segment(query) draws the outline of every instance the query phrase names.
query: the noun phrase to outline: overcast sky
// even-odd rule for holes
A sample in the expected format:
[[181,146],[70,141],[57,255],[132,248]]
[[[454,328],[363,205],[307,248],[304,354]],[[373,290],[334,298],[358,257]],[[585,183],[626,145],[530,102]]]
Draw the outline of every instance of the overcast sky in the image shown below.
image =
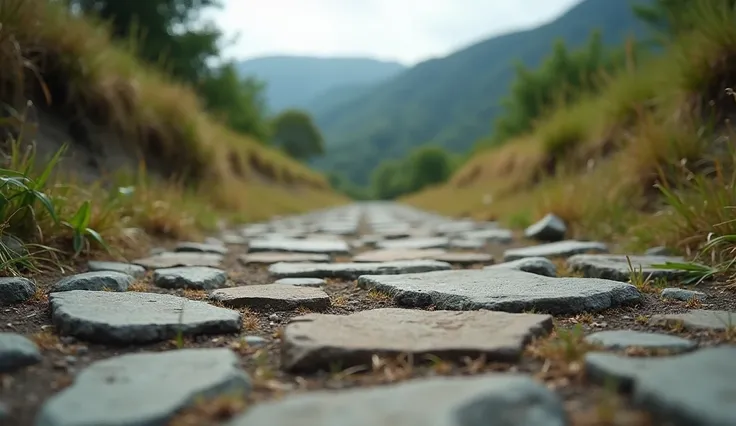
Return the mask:
[[310,0],[224,0],[225,9],[214,15],[217,23],[230,35],[241,33],[237,43],[226,51],[228,55],[242,59],[267,55],[364,56],[412,64],[432,57],[443,56],[455,50],[491,36],[537,25],[554,18],[581,0]]

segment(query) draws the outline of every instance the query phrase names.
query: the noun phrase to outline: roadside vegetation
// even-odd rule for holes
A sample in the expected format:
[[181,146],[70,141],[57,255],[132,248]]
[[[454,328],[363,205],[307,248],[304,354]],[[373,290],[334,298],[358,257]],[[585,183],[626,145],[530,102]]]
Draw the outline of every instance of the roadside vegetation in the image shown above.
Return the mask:
[[[217,1],[192,2],[188,0],[137,2],[90,0],[4,0],[0,4],[0,136],[3,154],[0,175],[0,266],[3,272],[20,273],[40,267],[62,267],[70,258],[107,250],[116,257],[143,250],[151,239],[198,238],[202,231],[213,231],[224,221],[254,221],[345,201],[330,189],[328,181],[276,147],[270,147],[272,122],[262,105],[259,82],[239,79],[232,65],[219,58],[222,35],[213,26],[194,25],[204,7],[217,7]],[[105,144],[114,144],[132,159],[120,170],[99,170],[95,180],[77,175],[77,165],[66,155],[81,148],[93,152],[104,152]],[[38,117],[52,117],[68,124],[72,137],[57,143],[66,145],[53,157],[36,148],[49,121]],[[99,129],[106,130],[103,137],[96,136]]]
[[517,79],[506,119],[516,117],[511,123],[522,123],[509,133],[509,126],[499,127],[509,138],[492,137],[479,143],[479,148],[447,182],[404,198],[410,204],[448,214],[500,220],[511,226],[523,228],[550,211],[565,219],[572,229],[572,237],[599,238],[621,243],[623,248],[634,249],[663,245],[708,264],[700,273],[731,275],[736,239],[736,153],[733,114],[736,109],[734,71],[736,67],[736,11],[733,0],[671,1],[661,0],[637,11],[652,26],[659,49],[646,56],[629,47],[627,59],[617,67],[604,69],[594,90],[583,91],[576,98],[562,97],[553,109],[546,100],[527,111],[542,111],[530,117],[517,93],[538,94],[539,100],[556,98],[548,93],[556,80],[547,75],[549,86],[533,86],[525,81],[537,81],[562,61],[550,59],[539,69]]

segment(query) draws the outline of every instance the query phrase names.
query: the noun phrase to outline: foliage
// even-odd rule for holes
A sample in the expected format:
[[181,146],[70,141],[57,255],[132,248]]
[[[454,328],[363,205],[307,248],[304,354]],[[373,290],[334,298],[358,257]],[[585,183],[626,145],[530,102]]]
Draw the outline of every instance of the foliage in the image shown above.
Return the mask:
[[224,62],[217,66],[210,65],[220,60],[223,36],[219,28],[202,18],[205,11],[222,7],[221,0],[160,0],[138,1],[98,0],[67,0],[71,12],[93,15],[108,23],[113,37],[129,44],[138,57],[146,62],[164,70],[176,79],[193,86],[204,101],[206,107],[234,130],[264,140],[268,138],[263,97],[264,85],[252,79],[241,81],[232,62]]
[[324,153],[324,144],[322,136],[319,130],[312,121],[311,117],[305,112],[300,110],[291,109],[284,111],[274,118],[271,126],[273,131],[272,142],[273,146],[280,148],[291,157],[300,160],[305,160]]
[[[693,30],[698,23],[699,17],[697,13],[693,13],[695,2],[692,0],[655,0],[646,4],[636,4],[633,6],[636,16],[662,35],[673,35],[682,34]],[[733,9],[736,4],[735,0],[716,0],[711,3],[725,4],[729,8]],[[701,1],[699,6],[704,5]]]
[[443,149],[433,145],[426,145],[413,151],[406,158],[399,160],[388,160],[383,162],[377,167],[372,176],[372,190],[375,197],[381,199],[393,199],[408,193],[418,191],[427,187],[445,182],[451,175],[455,162],[451,155]]
[[537,69],[531,69],[518,62],[516,66],[516,74],[508,97],[503,100],[504,113],[496,119],[491,143],[500,143],[520,134],[530,131],[536,121],[558,105],[568,104],[580,98],[582,95],[596,91],[606,80],[603,78],[624,65],[624,56],[621,51],[608,49],[603,44],[601,33],[597,31],[592,33],[586,46],[576,50],[570,50],[562,40],[557,40],[553,47],[552,52]]

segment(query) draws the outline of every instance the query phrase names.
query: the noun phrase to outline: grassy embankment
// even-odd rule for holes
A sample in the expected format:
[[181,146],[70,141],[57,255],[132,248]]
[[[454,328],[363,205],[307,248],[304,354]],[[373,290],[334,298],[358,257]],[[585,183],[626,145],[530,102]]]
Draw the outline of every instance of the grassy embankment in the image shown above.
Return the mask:
[[[0,103],[12,113],[0,117],[2,127],[14,129],[10,140],[4,141],[9,154],[13,147],[20,147],[6,162],[1,185],[0,232],[19,238],[44,256],[49,254],[48,248],[69,251],[75,232],[87,235],[86,241],[94,243],[94,232],[85,234],[84,227],[99,232],[113,248],[123,248],[130,235],[126,228],[141,228],[148,236],[174,238],[196,238],[201,231],[213,229],[220,219],[253,221],[279,214],[293,213],[343,202],[343,198],[332,192],[325,178],[297,162],[248,138],[230,131],[208,115],[192,90],[169,79],[161,72],[141,65],[128,49],[114,44],[104,26],[84,18],[74,17],[42,0],[0,1]],[[64,119],[83,117],[119,136],[125,150],[141,159],[139,167],[122,176],[95,185],[76,185],[74,171],[57,167],[48,177],[41,172],[50,168],[27,153],[25,148],[34,135],[34,124],[27,119],[37,107],[25,108],[27,99]],[[118,193],[116,185],[132,186],[133,192]],[[5,261],[14,257],[6,244],[2,251]],[[10,170],[27,171],[14,179]],[[18,261],[1,263],[6,270]],[[100,138],[92,143],[114,143]],[[143,247],[139,238],[133,246]]]
[[736,87],[736,12],[718,6],[719,2],[700,2],[696,30],[668,45],[665,53],[644,63],[633,65],[613,76],[599,95],[560,107],[538,122],[531,133],[475,155],[445,184],[407,197],[403,200],[416,206],[452,215],[469,215],[486,219],[498,219],[510,226],[521,228],[551,211],[571,224],[573,236],[617,241],[632,249],[662,244],[688,251],[700,248],[710,239],[720,236],[715,245],[730,253],[736,233],[736,193],[734,167],[736,160],[736,134],[729,120],[736,109],[736,98],[729,88]]

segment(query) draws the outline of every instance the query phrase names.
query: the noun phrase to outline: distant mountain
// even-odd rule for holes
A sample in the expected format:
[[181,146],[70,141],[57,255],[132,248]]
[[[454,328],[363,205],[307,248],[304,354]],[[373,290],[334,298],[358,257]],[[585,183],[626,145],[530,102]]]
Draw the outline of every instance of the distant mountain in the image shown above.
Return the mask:
[[[322,102],[322,96],[338,99],[348,99],[354,89],[379,83],[406,69],[401,63],[381,61],[367,58],[333,58],[286,56],[272,56],[241,61],[236,66],[243,77],[253,76],[267,83],[266,92],[267,103],[271,112],[277,112],[286,108],[296,107],[308,109]],[[328,98],[327,105],[331,105]],[[341,93],[344,88],[345,94]]]
[[[555,39],[563,39],[571,48],[584,44],[593,30],[600,29],[605,44],[621,43],[628,35],[644,35],[645,27],[635,18],[629,0],[584,0],[555,20],[539,27],[495,37],[473,45],[443,58],[423,62],[376,86],[360,96],[350,96],[343,102],[326,109],[319,110],[315,117],[326,138],[327,155],[313,163],[319,168],[340,173],[358,184],[367,183],[371,172],[381,160],[403,156],[414,147],[430,142],[436,143],[454,152],[466,151],[479,138],[489,133],[494,119],[500,112],[500,100],[507,94],[514,75],[514,63],[516,59],[530,66],[535,66],[550,53]],[[635,3],[644,3],[648,0],[639,0]]]

